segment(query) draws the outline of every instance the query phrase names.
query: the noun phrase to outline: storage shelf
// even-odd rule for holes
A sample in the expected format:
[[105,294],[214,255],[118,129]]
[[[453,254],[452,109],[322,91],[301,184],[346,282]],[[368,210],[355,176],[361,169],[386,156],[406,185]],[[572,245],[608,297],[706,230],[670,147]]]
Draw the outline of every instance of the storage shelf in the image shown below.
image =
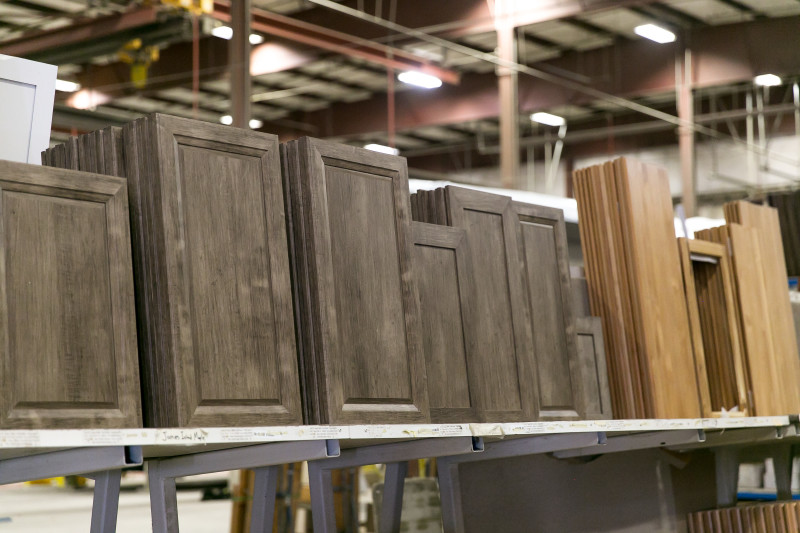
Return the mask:
[[228,428],[140,429],[30,430],[0,430],[0,449],[92,447],[97,446],[162,446],[239,444],[332,439],[366,441],[450,437],[496,437],[597,432],[615,433],[696,429],[710,431],[727,429],[789,426],[797,416],[773,416],[769,417],[741,417],[719,418],[572,421],[512,423],[368,425],[338,426],[289,426]]

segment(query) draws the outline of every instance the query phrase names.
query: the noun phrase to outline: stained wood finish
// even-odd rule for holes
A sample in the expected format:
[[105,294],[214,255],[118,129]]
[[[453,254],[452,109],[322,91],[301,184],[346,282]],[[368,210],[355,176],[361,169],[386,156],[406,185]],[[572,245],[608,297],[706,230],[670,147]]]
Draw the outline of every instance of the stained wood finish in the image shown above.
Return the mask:
[[479,386],[471,390],[473,402],[476,408],[497,420],[530,420],[539,417],[539,403],[536,372],[537,361],[534,355],[525,283],[522,276],[521,239],[518,218],[510,198],[456,187],[447,187],[445,191],[448,216],[451,225],[465,230],[464,254],[471,281],[466,286],[469,297],[462,309],[469,368],[482,378]]
[[781,404],[781,414],[793,413],[800,410],[800,363],[787,287],[788,278],[784,261],[784,253],[778,211],[771,207],[758,205],[743,201],[737,201],[725,205],[726,221],[738,223],[758,231],[758,238],[756,242],[761,259],[762,277],[762,290],[768,302],[767,312],[768,324],[773,345],[773,360],[780,378],[777,388],[783,396]]
[[85,173],[0,161],[0,236],[0,300],[3,304],[0,331],[5,348],[0,356],[0,428],[6,429],[142,427],[126,185],[123,180]]
[[135,246],[140,247],[137,281],[143,324],[143,374],[148,402],[146,416],[149,426],[219,426],[296,424],[302,422],[283,191],[277,136],[155,114],[124,126],[125,162],[134,207]]
[[415,222],[412,224],[414,247],[414,271],[419,293],[422,341],[428,382],[437,385],[429,389],[431,419],[433,423],[490,421],[473,405],[470,388],[479,388],[484,376],[475,373],[468,363],[462,307],[469,305],[469,293],[466,289],[469,278],[464,250],[465,231],[461,229]]
[[619,160],[577,171],[574,175],[581,224],[580,228],[592,311],[603,319],[604,334],[609,354],[608,361],[615,415],[624,418],[654,417],[659,418],[697,417],[701,413],[698,396],[685,393],[685,387],[696,384],[694,360],[679,257],[674,241],[673,213],[668,179],[664,171],[632,160]]
[[304,137],[286,144],[285,152],[293,213],[293,233],[298,256],[303,344],[303,357],[306,401],[313,405],[311,421],[322,423],[373,423],[427,421],[429,416],[424,357],[421,344],[417,294],[412,275],[412,242],[406,159]]
[[748,388],[746,381],[744,356],[741,349],[739,324],[736,314],[727,248],[723,245],[705,241],[679,238],[678,243],[681,256],[687,302],[693,343],[698,386],[704,417],[721,416],[723,409],[729,412],[735,408],[738,416],[749,415]]
[[609,419],[613,418],[607,370],[605,350],[602,331],[602,320],[598,317],[580,317],[576,318],[577,348],[584,406],[585,418],[591,420]]
[[562,210],[514,202],[513,207],[518,225],[525,286],[527,290],[538,384],[539,418],[551,418],[564,419],[582,417],[584,409],[575,333],[575,319],[573,315],[566,230]]

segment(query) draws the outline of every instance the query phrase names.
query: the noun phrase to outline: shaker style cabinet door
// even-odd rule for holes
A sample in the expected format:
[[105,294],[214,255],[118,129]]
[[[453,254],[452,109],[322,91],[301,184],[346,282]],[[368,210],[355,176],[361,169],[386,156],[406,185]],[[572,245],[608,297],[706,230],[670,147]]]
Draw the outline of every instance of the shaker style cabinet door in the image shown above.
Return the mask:
[[523,275],[530,312],[537,381],[538,419],[560,419],[581,418],[585,411],[582,395],[582,382],[576,346],[575,319],[573,315],[566,231],[563,210],[514,202],[513,207],[517,224],[523,268]]
[[142,426],[126,183],[122,179],[52,168],[0,161],[0,344],[0,429],[117,428]]
[[531,338],[530,320],[522,275],[517,217],[510,198],[473,190],[449,186],[445,189],[448,216],[451,226],[465,230],[464,255],[469,276],[465,283],[466,297],[462,302],[462,308],[467,355],[467,366],[470,370],[470,391],[474,405],[489,421],[517,421],[534,420],[538,409],[537,396],[536,365]]
[[127,173],[134,201],[135,245],[139,247],[137,277],[145,323],[144,353],[148,424],[158,426],[242,426],[299,424],[302,420],[285,215],[278,140],[276,136],[161,115],[152,115],[123,127]]
[[338,424],[423,422],[429,420],[424,361],[420,340],[418,302],[411,268],[412,244],[407,170],[404,158],[308,138],[287,143],[284,153],[292,203],[293,227],[301,288],[304,374],[307,401],[313,404],[310,422]]

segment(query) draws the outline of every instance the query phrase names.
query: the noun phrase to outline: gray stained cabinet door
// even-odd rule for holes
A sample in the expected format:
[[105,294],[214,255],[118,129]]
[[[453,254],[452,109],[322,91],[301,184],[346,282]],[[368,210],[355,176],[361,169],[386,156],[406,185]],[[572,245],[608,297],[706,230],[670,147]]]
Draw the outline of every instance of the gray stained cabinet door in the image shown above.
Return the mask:
[[578,317],[576,323],[578,354],[585,409],[585,417],[590,420],[612,419],[612,412],[611,401],[602,331],[602,323],[600,317]]
[[125,180],[80,172],[0,161],[0,340],[4,347],[0,355],[0,429],[112,428],[142,427],[127,193]]
[[568,247],[563,212],[559,209],[514,202],[512,208],[514,212],[523,270],[523,283],[526,289],[531,322],[537,381],[538,419],[559,419],[582,418],[584,409],[582,394],[582,383],[576,345],[575,320],[573,313],[568,254]]
[[530,321],[521,266],[520,232],[517,215],[509,197],[449,186],[445,189],[449,225],[465,230],[464,253],[469,278],[464,285],[467,297],[462,301],[467,364],[471,380],[470,391],[473,405],[487,420],[504,421],[534,420],[537,416],[538,406],[536,379],[536,364],[531,337]]
[[412,274],[412,242],[407,170],[404,158],[309,138],[287,143],[284,153],[292,203],[293,228],[301,289],[304,375],[306,401],[311,403],[310,422],[338,424],[423,422],[429,420],[424,358],[420,341],[417,294]]
[[418,222],[413,222],[412,227],[414,246],[414,272],[419,295],[422,343],[425,356],[427,380],[434,386],[429,387],[429,397],[431,421],[435,423],[487,421],[473,403],[470,387],[480,383],[482,375],[470,375],[471,368],[467,363],[467,351],[461,302],[468,303],[469,293],[466,286],[469,278],[464,250],[465,233],[463,229]]
[[302,419],[283,190],[278,140],[276,136],[161,115],[153,115],[124,126],[127,173],[135,205],[134,215],[139,251],[137,279],[147,338],[142,342],[147,363],[144,370],[148,400],[147,423],[156,426],[227,426],[300,424]]

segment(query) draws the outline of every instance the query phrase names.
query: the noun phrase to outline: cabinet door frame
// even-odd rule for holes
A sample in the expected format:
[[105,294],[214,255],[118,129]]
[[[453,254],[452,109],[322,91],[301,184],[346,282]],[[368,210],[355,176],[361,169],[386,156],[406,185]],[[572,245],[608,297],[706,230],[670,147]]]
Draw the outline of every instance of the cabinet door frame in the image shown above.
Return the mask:
[[[463,308],[468,305],[470,295],[466,285],[470,279],[467,262],[464,256],[465,234],[464,229],[421,222],[412,222],[413,246],[437,248],[451,250],[455,259],[455,281],[458,288],[458,312],[461,319],[463,352],[466,358],[468,348],[466,340],[463,335],[465,325],[463,319]],[[492,422],[472,404],[472,394],[470,393],[470,407],[430,407],[432,423]],[[430,272],[427,265],[415,262],[414,266],[417,279],[430,274],[440,277],[443,273]],[[466,382],[465,384],[469,392],[471,387],[467,363],[465,360]],[[426,352],[426,374],[431,378],[428,368],[428,355]],[[450,386],[449,382],[438,385],[443,387]],[[421,298],[420,294],[420,311],[422,314]],[[419,283],[416,288],[421,291]],[[424,336],[424,328],[420,331]],[[424,319],[421,313],[420,318]]]
[[[568,361],[571,385],[572,409],[548,411],[544,408],[539,398],[537,402],[538,409],[537,417],[543,419],[580,419],[585,417],[585,403],[581,384],[574,314],[572,307],[572,292],[567,238],[563,211],[556,208],[513,202],[513,209],[517,218],[517,226],[521,221],[520,217],[526,217],[539,224],[552,226],[555,243],[555,254],[559,277],[559,288],[564,329],[566,356]],[[521,228],[519,232],[519,250],[523,273],[528,270]],[[531,322],[533,318],[533,306],[537,304],[530,299],[530,287],[525,292],[530,310]],[[537,359],[557,355],[534,353]],[[536,336],[535,325],[531,324],[533,338]],[[527,288],[527,276],[523,274],[523,282]]]
[[[522,259],[519,255],[521,238],[511,197],[503,196],[459,187],[447,186],[445,190],[449,225],[467,230],[466,245],[466,254],[479,253],[470,239],[465,211],[469,210],[501,216],[504,236],[503,244],[506,258],[506,274],[509,286],[509,299],[520,400],[521,410],[484,411],[487,419],[499,421],[523,421],[536,419],[539,410],[535,365],[529,315],[522,276]],[[471,290],[478,290],[482,280],[474,279],[475,273],[471,272],[469,283]]]
[[186,228],[182,209],[179,145],[186,145],[259,159],[262,173],[261,178],[267,239],[266,250],[270,280],[275,339],[274,351],[278,364],[281,396],[277,403],[254,404],[242,401],[243,413],[238,405],[203,405],[198,393],[199,384],[195,371],[195,356],[193,352],[190,284],[188,258],[185,246],[159,251],[165,266],[166,279],[159,282],[169,301],[169,343],[173,354],[176,380],[175,395],[178,402],[178,426],[226,425],[287,425],[300,423],[302,418],[295,338],[294,318],[279,147],[278,136],[258,133],[158,114],[149,118],[160,164],[155,165],[154,182],[150,184],[158,197],[158,203],[151,206],[158,230],[162,230],[160,247],[168,243],[185,243]]
[[602,328],[602,322],[599,317],[585,316],[587,317],[576,317],[576,336],[586,336],[592,339],[596,375],[598,384],[599,399],[602,406],[600,412],[590,412],[587,407],[585,414],[586,419],[593,420],[612,419],[613,417],[610,392],[607,369],[607,365]]
[[[296,249],[303,247],[308,274],[313,330],[313,340],[304,346],[308,353],[303,356],[307,366],[316,365],[312,372],[316,375],[321,422],[332,424],[365,423],[409,423],[430,421],[424,357],[420,340],[418,298],[412,272],[412,241],[407,166],[404,158],[322,140],[305,137],[297,141],[287,149],[287,155],[297,154],[291,167],[296,171],[297,188],[292,187],[293,194],[299,194],[304,218],[304,243],[296,244]],[[341,383],[342,377],[332,352],[341,349],[336,318],[335,272],[333,266],[330,223],[328,211],[326,169],[328,165],[372,176],[380,176],[391,180],[396,242],[399,264],[401,293],[411,396],[406,403],[392,401],[348,403]]]
[[7,255],[3,217],[0,217],[0,237],[3,241],[0,251],[0,300],[3,310],[0,325],[0,345],[6,347],[0,379],[0,428],[21,429],[109,428],[142,427],[142,417],[135,315],[128,209],[127,185],[124,179],[4,161],[0,161],[0,202],[6,191],[39,195],[46,197],[95,202],[104,206],[106,220],[106,239],[109,261],[108,265],[113,351],[109,356],[115,360],[117,403],[115,407],[103,406],[68,408],[64,407],[48,408],[15,408],[14,387],[5,381],[13,375],[10,367],[12,354],[7,353],[9,334],[6,276]]

